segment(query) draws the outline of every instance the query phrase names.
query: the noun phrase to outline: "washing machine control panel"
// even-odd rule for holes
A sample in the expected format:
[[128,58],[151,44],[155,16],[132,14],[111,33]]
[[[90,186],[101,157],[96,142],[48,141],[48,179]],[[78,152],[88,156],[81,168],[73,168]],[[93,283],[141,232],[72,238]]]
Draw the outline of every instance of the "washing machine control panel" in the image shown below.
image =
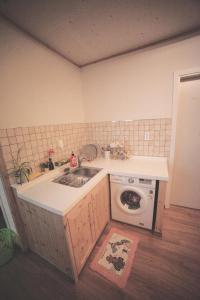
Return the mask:
[[135,179],[132,177],[131,177],[127,179],[129,180],[128,181],[130,184],[135,182]]
[[117,175],[111,174],[110,177],[110,181],[113,182],[118,183],[124,185],[129,185],[134,186],[145,187],[150,189],[154,189],[156,185],[156,180],[151,179],[141,178],[131,176],[127,176]]

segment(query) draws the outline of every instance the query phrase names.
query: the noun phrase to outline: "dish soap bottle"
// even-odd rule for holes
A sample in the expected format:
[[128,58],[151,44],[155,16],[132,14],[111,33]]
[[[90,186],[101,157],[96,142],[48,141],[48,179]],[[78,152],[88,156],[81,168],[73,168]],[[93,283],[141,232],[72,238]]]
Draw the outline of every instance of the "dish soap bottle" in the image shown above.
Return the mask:
[[71,155],[71,156],[69,160],[70,160],[70,167],[74,168],[78,166],[77,158],[74,154],[73,151]]
[[48,164],[49,170],[53,170],[54,169],[54,165],[51,158],[49,158],[49,163]]

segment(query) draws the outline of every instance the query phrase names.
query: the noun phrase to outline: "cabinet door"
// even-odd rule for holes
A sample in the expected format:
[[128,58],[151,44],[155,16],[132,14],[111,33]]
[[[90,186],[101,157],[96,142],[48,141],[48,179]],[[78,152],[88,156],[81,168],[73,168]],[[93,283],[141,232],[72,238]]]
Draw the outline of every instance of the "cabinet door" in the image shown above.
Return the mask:
[[93,218],[91,224],[92,224],[93,234],[93,239],[96,242],[105,226],[109,221],[110,215],[109,193],[108,179],[106,176],[91,192],[92,202]]
[[79,274],[83,266],[93,247],[93,242],[91,228],[90,220],[91,202],[91,196],[89,193],[80,203],[71,210],[67,216],[68,223],[71,239],[74,256],[75,261],[77,270],[78,275]]
[[74,278],[74,274],[68,245],[66,239],[64,227],[63,220],[62,216],[55,214],[33,204],[27,202],[17,197],[17,200],[25,231],[28,242],[29,247],[32,251],[36,253],[54,265],[60,270],[64,272],[72,278]]

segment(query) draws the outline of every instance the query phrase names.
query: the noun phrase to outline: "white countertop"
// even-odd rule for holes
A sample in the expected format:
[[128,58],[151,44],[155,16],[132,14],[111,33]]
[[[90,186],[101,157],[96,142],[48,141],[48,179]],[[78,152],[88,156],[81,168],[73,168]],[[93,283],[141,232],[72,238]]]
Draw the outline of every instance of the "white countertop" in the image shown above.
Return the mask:
[[154,179],[167,181],[168,179],[168,175],[167,158],[163,157],[150,157],[138,156],[134,156],[130,159],[126,160],[118,160],[106,159],[102,158],[94,160],[95,161],[85,163],[82,165],[87,166],[88,166],[106,169],[108,174],[125,175]]
[[52,180],[63,174],[63,169],[67,166],[64,166],[48,173],[28,183],[21,185],[14,185],[12,186],[16,191],[18,197],[43,208],[60,215],[64,215],[94,187],[104,177],[108,174],[125,175],[167,181],[168,177],[167,159],[158,157],[134,157],[130,159],[122,161],[120,160],[108,160],[101,158],[90,162],[86,162],[81,165],[86,166],[101,168],[103,169],[101,171],[80,188],[75,188],[52,182]]

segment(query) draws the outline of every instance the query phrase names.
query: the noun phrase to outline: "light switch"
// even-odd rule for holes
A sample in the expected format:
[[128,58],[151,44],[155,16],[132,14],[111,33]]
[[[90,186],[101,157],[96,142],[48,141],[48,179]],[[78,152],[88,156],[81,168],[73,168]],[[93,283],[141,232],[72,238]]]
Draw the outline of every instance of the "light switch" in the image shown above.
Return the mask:
[[144,134],[144,140],[147,141],[150,139],[150,135],[148,131],[145,131]]

